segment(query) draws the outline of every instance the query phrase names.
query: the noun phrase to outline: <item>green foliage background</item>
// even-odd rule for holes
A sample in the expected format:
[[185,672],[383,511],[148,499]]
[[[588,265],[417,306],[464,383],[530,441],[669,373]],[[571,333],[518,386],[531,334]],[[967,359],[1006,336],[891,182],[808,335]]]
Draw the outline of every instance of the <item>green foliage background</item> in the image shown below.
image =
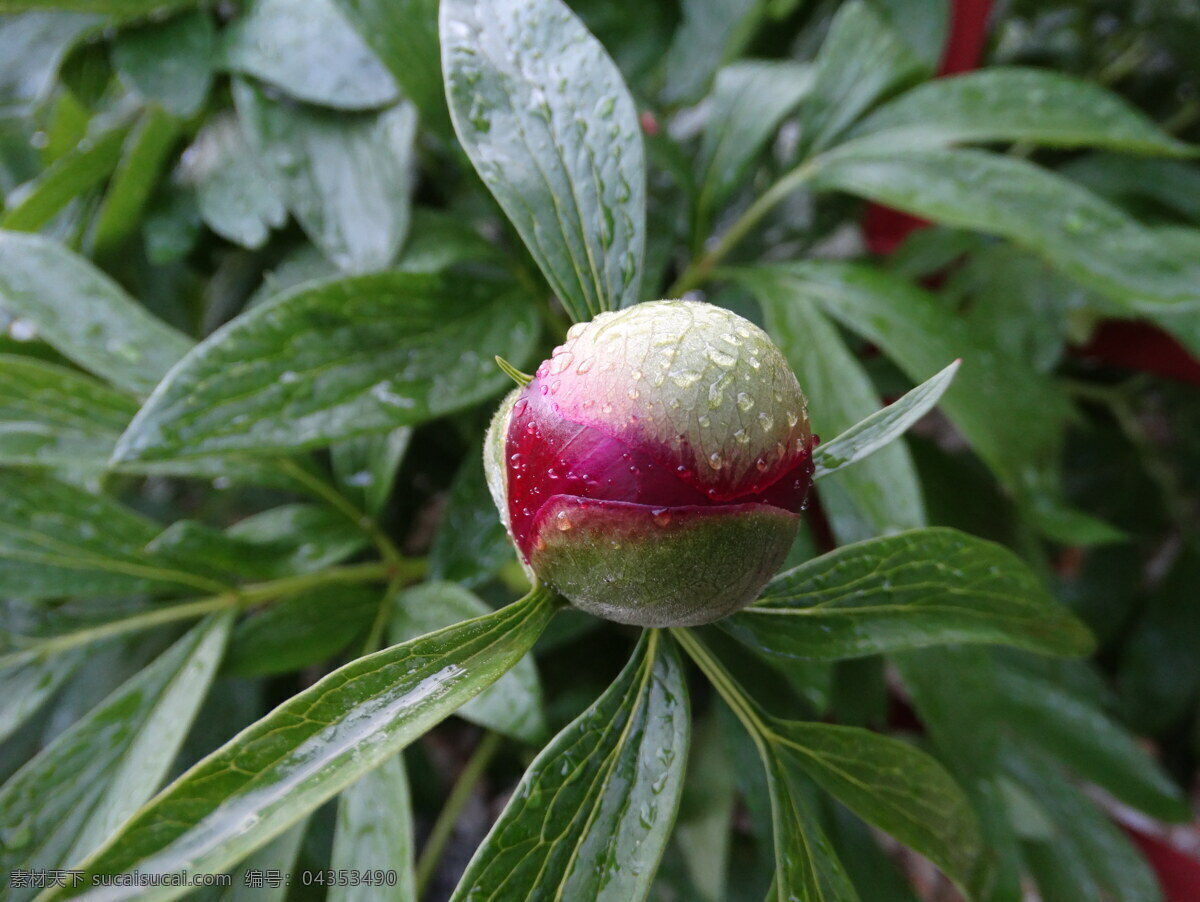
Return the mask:
[[[0,2],[0,860],[5,898],[452,899],[904,900],[916,897],[887,834],[926,857],[968,899],[1017,900],[1026,879],[1055,901],[1160,899],[1151,871],[1110,817],[1122,805],[1168,823],[1190,820],[1200,742],[1199,409],[1195,387],[1098,363],[1075,352],[1105,319],[1151,323],[1200,356],[1199,14],[1189,3],[1000,4],[981,72],[933,80],[948,23],[948,4],[907,0],[684,0],[676,5],[582,0],[324,0]],[[596,312],[690,291],[763,323],[798,373],[819,435],[817,502],[784,570],[749,609],[706,629],[637,632],[585,617],[526,580],[495,514],[480,465],[482,432],[509,381],[493,355],[527,369]],[[36,886],[35,873],[65,867],[88,874],[232,872],[232,888]],[[866,253],[860,226],[864,200],[880,202],[933,222],[884,259]],[[248,876],[291,873],[291,885],[250,890]]]

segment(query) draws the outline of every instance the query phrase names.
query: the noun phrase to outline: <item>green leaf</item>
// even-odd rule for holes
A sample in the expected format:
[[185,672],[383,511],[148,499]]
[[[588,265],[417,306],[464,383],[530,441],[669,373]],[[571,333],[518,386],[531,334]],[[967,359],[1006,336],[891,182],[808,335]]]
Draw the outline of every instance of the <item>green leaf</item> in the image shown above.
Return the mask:
[[1135,209],[1148,204],[1164,208],[1196,223],[1200,223],[1200,170],[1184,161],[1158,158],[1134,158],[1120,153],[1092,153],[1073,159],[1057,170],[1060,174],[1080,183],[1093,192],[1119,205]]
[[288,560],[280,565],[276,575],[316,572],[339,562],[363,549],[367,540],[359,525],[351,521],[341,512],[326,505],[295,503],[272,508],[238,521],[225,532],[230,538],[266,547],[283,545],[291,550]]
[[106,497],[95,495],[40,474],[0,470],[0,594],[32,600],[69,596],[86,598],[177,591],[184,587],[220,590],[220,584],[175,569],[171,563],[143,551],[159,530],[158,526]]
[[[1104,898],[1119,902],[1160,902],[1162,895],[1154,873],[1144,857],[1104,812],[1071,782],[1061,769],[1042,757],[1010,753],[1005,756],[1006,770],[1027,789],[1027,795],[1048,823],[1051,833],[1044,841],[1049,851],[1069,873],[1085,872],[1090,877],[1085,881],[1076,881],[1076,887],[1093,883],[1098,887],[1099,893],[1086,898]],[[1033,862],[1041,884],[1045,870],[1039,867],[1036,855]],[[1050,895],[1044,887],[1045,898],[1064,898]]]
[[162,22],[155,22],[122,30],[112,45],[113,63],[122,81],[143,96],[176,117],[187,119],[199,112],[208,94],[214,77],[213,62],[215,51],[216,33],[210,12],[198,10],[185,13]]
[[827,724],[772,720],[769,725],[771,741],[812,779],[858,815],[931,860],[962,889],[968,887],[982,851],[978,823],[961,788],[935,760],[906,742],[859,728]]
[[[756,296],[762,308],[767,329],[795,371],[807,396],[821,401],[810,409],[811,426],[818,435],[838,435],[879,410],[882,402],[858,359],[852,354],[836,328],[817,307],[800,298],[795,283],[763,275],[761,269],[738,270],[737,276]],[[905,444],[897,441],[853,469],[844,470],[823,481],[818,493],[836,539],[844,544],[926,524],[925,507],[914,464]]]
[[331,864],[333,871],[368,872],[384,869],[397,872],[396,885],[389,887],[374,885],[335,885],[328,888],[327,902],[411,902],[417,898],[413,866],[415,839],[413,835],[413,818],[407,777],[402,756],[398,754],[360,779],[340,795]]
[[1052,537],[1071,527],[1070,541],[1111,541],[1121,533],[1064,506],[1057,477],[1064,424],[1071,414],[1065,398],[1048,377],[1032,370],[1024,361],[1002,354],[985,336],[977,335],[938,299],[896,276],[865,265],[815,260],[759,266],[729,274],[756,287],[760,295],[774,293],[795,303],[816,302],[831,316],[884,350],[915,383],[935,375],[952,358],[964,360],[951,389],[942,397],[941,406],[1006,488],[1024,505],[1029,516]]
[[[306,818],[249,857],[233,876],[232,885],[219,893],[220,902],[283,902],[288,897],[295,867],[309,823]],[[266,877],[271,872],[277,873],[282,878],[277,885]]]
[[107,179],[117,165],[130,125],[123,119],[94,134],[90,134],[73,149],[56,160],[32,181],[18,188],[8,196],[5,210],[0,217],[0,228],[16,231],[35,232],[47,224],[71,201]]
[[[113,692],[104,702],[58,737],[0,788],[0,827],[6,839],[0,847],[0,867],[10,875],[15,868],[62,868],[74,863],[94,849],[149,798],[168,771],[215,674],[229,630],[230,616],[221,614],[198,625],[149,666]],[[33,897],[33,888],[23,892],[10,886],[12,900]]]
[[776,874],[767,902],[793,902],[798,899],[807,902],[856,902],[859,898],[841,862],[832,848],[806,795],[805,790],[798,782],[795,763],[780,756],[778,748],[763,745],[761,749],[770,793],[775,852]]
[[432,128],[442,135],[452,134],[443,82],[438,41],[438,0],[332,0],[335,6],[388,70],[403,92],[419,109],[423,126]]
[[[547,729],[542,707],[542,693],[533,659],[528,657],[520,661],[497,681],[459,709],[457,715],[530,745],[544,741]],[[398,643],[488,613],[492,610],[475,595],[455,583],[427,582],[401,592],[395,597],[390,629],[391,642]]]
[[725,899],[736,799],[735,784],[731,761],[725,750],[721,732],[722,724],[714,709],[698,726],[694,747],[690,755],[674,835],[693,884],[706,902],[720,902]]
[[54,242],[39,236],[0,231],[0,307],[31,322],[44,340],[73,361],[122,389],[135,393],[148,393],[167,371],[191,346],[191,341],[147,312],[110,278],[81,257]]
[[89,465],[98,469],[102,468],[119,436],[136,411],[137,404],[126,395],[119,393],[75,370],[27,357],[0,355],[0,463],[8,465],[63,466]]
[[158,108],[149,108],[130,132],[123,146],[121,159],[110,181],[103,201],[96,215],[91,235],[92,251],[96,256],[115,250],[123,240],[137,231],[145,208],[179,134],[178,124]]
[[933,408],[949,386],[962,361],[956,361],[887,407],[876,412],[814,451],[813,459],[816,469],[814,479],[820,479],[869,456],[898,438]]
[[395,258],[408,232],[411,200],[411,176],[416,128],[415,108],[405,101],[376,114],[344,114],[270,100],[262,90],[247,82],[235,79],[233,91],[239,117],[250,144],[274,180],[284,200],[313,242],[343,271],[366,272],[385,268]]
[[609,689],[540,753],[522,779],[504,811],[472,859],[452,899],[456,902],[496,899],[533,898],[540,894],[561,899],[616,900],[645,900],[676,815],[685,769],[690,728],[686,682],[672,639],[657,630],[645,631],[631,660]]
[[[44,12],[28,12],[21,15],[8,15],[0,32],[0,111],[12,110],[19,112],[45,98],[53,87],[59,67],[73,46],[90,32],[97,31],[105,24],[104,16],[82,13]],[[4,0],[0,0],[0,10],[6,10]]]
[[762,22],[770,0],[684,0],[681,4],[682,22],[673,39],[665,60],[665,85],[662,96],[668,104],[685,104],[700,100],[710,85],[719,68],[739,56]]
[[1049,70],[998,67],[925,82],[873,113],[856,127],[852,135],[889,148],[934,147],[960,143],[1022,141],[1059,147],[1093,146],[1133,153],[1182,156],[1192,156],[1197,150],[1163,132],[1155,123],[1118,96],[1095,84]]
[[718,623],[725,631],[761,653],[783,659],[833,660],[936,644],[965,643],[1005,644],[1051,654],[1085,654],[1093,646],[1089,632],[1073,615],[1050,596],[1036,575],[1016,556],[999,545],[947,528],[928,528],[844,546],[774,578],[756,604]]
[[[556,606],[545,592],[537,591],[505,609],[354,661],[296,695],[189,770],[142,809],[103,848],[83,864],[86,874],[222,872],[288,829],[293,824],[395,754],[502,675],[527,653],[552,616]],[[110,893],[112,899],[161,900],[182,896],[187,887],[125,888]],[[64,888],[48,895],[48,899],[83,894],[83,889]]]
[[833,144],[846,129],[879,100],[924,75],[926,68],[910,47],[874,8],[861,0],[855,0],[840,7],[834,18],[816,61],[812,89],[802,111],[802,156],[821,151]]
[[77,650],[54,656],[16,664],[0,668],[0,741],[6,740],[50,699],[66,681],[74,675],[83,659],[83,653]]
[[256,0],[222,32],[223,59],[231,71],[256,77],[278,87],[296,99],[323,106],[353,110],[377,108],[394,103],[400,96],[395,80],[330,0]]
[[1149,755],[1138,746],[1133,736],[1088,701],[1050,682],[1006,667],[996,670],[997,709],[1007,729],[1024,740],[1048,751],[1081,776],[1103,787],[1124,802],[1163,820],[1184,821],[1190,816],[1188,805],[1180,789]]
[[571,11],[558,0],[442,0],[440,26],[447,95],[455,130],[474,167],[513,223],[558,298],[577,321],[589,320],[603,310],[618,309],[639,301],[645,237],[645,161],[636,107],[614,63]]
[[132,19],[144,17],[182,7],[195,4],[196,0],[0,0],[0,12],[49,9],[58,10],[81,11],[109,15],[118,19]]
[[917,55],[926,71],[932,73],[938,66],[944,53],[947,35],[950,26],[951,0],[869,0],[874,9]]
[[225,239],[249,249],[259,248],[267,242],[271,229],[281,227],[287,219],[286,208],[273,183],[268,179],[247,143],[233,113],[221,113],[208,119],[182,158],[180,177],[183,184],[194,187],[200,215],[209,228]]
[[430,577],[458,582],[470,587],[483,583],[514,557],[514,549],[486,483],[480,449],[476,448],[467,454],[451,486],[446,507],[429,555]]
[[333,445],[330,450],[333,469],[343,493],[372,517],[377,516],[384,508],[392,492],[398,469],[410,443],[412,428],[401,427],[386,433],[362,436]]
[[375,618],[381,602],[379,591],[364,587],[334,586],[314,589],[284,600],[275,602],[240,622],[234,630],[223,667],[223,674],[240,677],[268,676],[293,672],[326,661],[349,646],[355,638],[365,635]]
[[857,148],[848,145],[836,151],[818,167],[814,182],[819,188],[843,190],[947,225],[1000,235],[1044,258],[1050,265],[1132,311],[1152,312],[1178,305],[1200,305],[1200,262],[1182,258],[1174,249],[1116,207],[1066,179],[1021,160],[969,149]]
[[173,369],[132,423],[115,450],[115,461],[196,457],[238,451],[260,455],[319,446],[358,435],[412,425],[470,405],[501,390],[505,381],[488,356],[498,351],[524,362],[537,338],[537,317],[532,305],[502,283],[409,273],[389,272],[304,285],[251,309],[215,332]]
[[745,60],[723,68],[717,75],[711,99],[711,109],[696,163],[699,213],[703,216],[710,214],[729,198],[733,191],[744,179],[751,164],[761,152],[784,118],[795,109],[812,89],[812,67],[787,61],[765,61]]

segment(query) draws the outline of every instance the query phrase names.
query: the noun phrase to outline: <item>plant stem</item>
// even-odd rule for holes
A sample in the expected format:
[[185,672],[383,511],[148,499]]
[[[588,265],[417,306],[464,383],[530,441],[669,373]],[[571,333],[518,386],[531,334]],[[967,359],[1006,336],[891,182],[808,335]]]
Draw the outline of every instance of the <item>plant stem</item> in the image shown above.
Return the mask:
[[757,706],[742,690],[733,677],[703,643],[688,628],[670,628],[671,634],[698,666],[755,740],[758,745],[772,734],[764,719],[763,713]]
[[166,606],[78,631],[31,642],[29,647],[0,656],[0,667],[7,667],[28,662],[47,655],[121,635],[140,631],[175,622],[202,617],[210,613],[228,609],[240,609],[322,585],[350,584],[398,578],[394,567],[381,563],[369,563],[336,568],[254,584],[185,603]]
[[463,808],[469,800],[476,784],[500,748],[503,740],[501,734],[489,731],[484,736],[461,772],[437,818],[416,865],[415,876],[417,898],[422,898],[439,862]]
[[751,204],[708,252],[688,266],[667,292],[667,297],[677,298],[700,285],[707,279],[711,272],[727,255],[777,204],[811,178],[816,170],[815,158],[795,168],[785,175]]

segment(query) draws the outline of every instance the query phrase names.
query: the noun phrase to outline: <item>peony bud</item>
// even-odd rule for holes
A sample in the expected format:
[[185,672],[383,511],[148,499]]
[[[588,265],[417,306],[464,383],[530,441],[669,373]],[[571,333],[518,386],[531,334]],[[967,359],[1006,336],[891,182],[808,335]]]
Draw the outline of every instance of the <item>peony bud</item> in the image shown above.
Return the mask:
[[510,394],[492,422],[485,454],[490,487],[506,526],[528,571],[582,609],[617,622],[659,627],[704,624],[728,615],[752,602],[783,561],[793,541],[812,477],[811,442],[805,398],[785,359],[762,330],[730,311],[700,302],[658,301],[600,315],[589,323],[575,325],[528,385]]

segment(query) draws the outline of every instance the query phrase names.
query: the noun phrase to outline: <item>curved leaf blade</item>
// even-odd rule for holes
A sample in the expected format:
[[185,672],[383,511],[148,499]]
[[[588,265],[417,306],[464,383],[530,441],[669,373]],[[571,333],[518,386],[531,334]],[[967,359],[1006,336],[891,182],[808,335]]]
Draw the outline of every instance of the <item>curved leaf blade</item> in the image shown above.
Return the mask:
[[328,887],[327,902],[411,902],[418,898],[415,886],[413,818],[408,782],[402,755],[397,755],[363,777],[340,796],[331,865],[334,871],[353,871],[368,872],[386,868],[397,872],[397,883],[391,887],[366,884]]
[[814,479],[820,479],[869,456],[898,438],[935,406],[949,386],[961,363],[959,359],[890,405],[874,413],[831,441],[820,446],[812,453],[815,467]]
[[1069,611],[1052,598],[1036,576],[1019,558],[999,545],[951,529],[929,528],[845,546],[778,576],[767,587],[758,603],[718,623],[721,628],[756,651],[779,660],[802,659],[835,660],[938,644],[969,643],[1005,644],[1051,654],[1084,654],[1093,646],[1089,632]]
[[[507,608],[354,661],[283,704],[182,775],[154,799],[81,868],[88,874],[222,872],[275,838],[333,796],[382,763],[501,676],[529,650],[554,613],[555,605],[548,593],[539,590]],[[86,878],[82,887],[51,890],[46,899],[70,897],[153,900],[177,898],[187,887],[103,887],[89,893]]]
[[906,742],[859,728],[819,723],[771,720],[769,726],[771,742],[824,789],[864,819],[930,859],[961,888],[968,887],[983,852],[978,822],[962,789],[937,761]]
[[452,899],[456,902],[526,898],[589,899],[598,902],[636,902],[646,897],[674,820],[682,788],[690,728],[686,685],[679,656],[666,633],[646,630],[632,658],[613,685],[592,706],[566,728],[541,752],[520,782],[510,802],[472,860]]
[[557,296],[577,321],[587,321],[603,310],[617,309],[638,302],[645,243],[645,160],[636,107],[613,61],[573,13],[558,0],[442,0],[440,11],[440,28],[447,97],[454,128],[475,169],[513,223]]
[[235,452],[263,455],[314,447],[359,435],[414,424],[467,406],[501,390],[506,378],[493,366],[490,356],[500,350],[523,363],[538,337],[535,308],[503,283],[418,273],[387,272],[300,286],[253,308],[211,335],[172,370],[131,424],[114,451],[114,461],[180,459]]
[[68,358],[118,387],[137,394],[147,394],[171,367],[193,346],[191,340],[151,315],[110,278],[86,260],[47,238],[0,230],[0,306],[34,324],[40,336]]
[[[0,825],[6,840],[0,847],[0,868],[10,875],[15,868],[63,868],[92,851],[150,796],[167,773],[215,674],[233,617],[222,614],[200,624],[48,746],[0,788]],[[12,899],[30,898],[35,889],[11,887]]]
[[1190,157],[1198,150],[1172,137],[1119,96],[1095,84],[1049,70],[1014,67],[995,67],[923,83],[871,114],[855,128],[851,138],[885,142],[891,147],[936,146],[967,142],[1021,141],[1060,147],[1092,146],[1135,153]]

